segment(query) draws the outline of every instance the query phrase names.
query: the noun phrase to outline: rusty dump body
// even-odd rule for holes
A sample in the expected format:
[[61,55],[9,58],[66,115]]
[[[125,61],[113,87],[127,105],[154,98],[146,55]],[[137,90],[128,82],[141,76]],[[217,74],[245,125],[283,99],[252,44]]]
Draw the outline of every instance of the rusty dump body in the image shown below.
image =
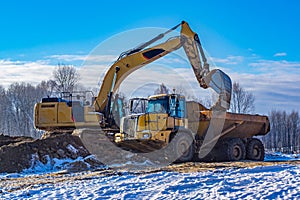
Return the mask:
[[[224,125],[222,122],[223,128],[222,132],[220,137],[227,138],[252,138],[253,136],[257,136],[266,135],[270,130],[270,125],[269,120],[267,116],[247,114],[241,114],[226,112],[225,116],[225,120]],[[191,130],[199,136],[205,136],[211,120],[213,116],[212,115],[213,111],[209,110],[199,103],[195,102],[187,102],[187,110],[188,126],[190,130]]]

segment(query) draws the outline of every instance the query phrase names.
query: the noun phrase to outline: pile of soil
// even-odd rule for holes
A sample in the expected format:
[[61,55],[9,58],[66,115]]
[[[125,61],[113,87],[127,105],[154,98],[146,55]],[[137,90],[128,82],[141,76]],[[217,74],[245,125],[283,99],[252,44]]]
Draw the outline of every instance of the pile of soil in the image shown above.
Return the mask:
[[50,133],[52,134],[47,134],[41,139],[35,139],[27,137],[11,137],[3,135],[0,135],[0,173],[9,173],[20,172],[24,170],[33,167],[34,163],[41,163],[46,164],[54,159],[72,159],[74,160],[80,157],[83,157],[84,162],[75,162],[69,167],[75,170],[80,168],[81,170],[91,166],[98,166],[102,164],[93,159],[88,151],[81,142],[80,138],[69,133]]

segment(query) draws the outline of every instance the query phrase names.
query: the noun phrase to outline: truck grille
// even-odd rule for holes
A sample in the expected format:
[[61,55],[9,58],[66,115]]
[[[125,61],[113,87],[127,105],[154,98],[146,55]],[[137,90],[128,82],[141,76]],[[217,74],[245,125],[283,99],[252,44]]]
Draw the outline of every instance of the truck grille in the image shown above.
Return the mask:
[[127,134],[128,139],[129,138],[133,138],[135,137],[136,121],[137,118],[135,117],[126,117],[125,119],[124,117],[123,126],[123,133]]

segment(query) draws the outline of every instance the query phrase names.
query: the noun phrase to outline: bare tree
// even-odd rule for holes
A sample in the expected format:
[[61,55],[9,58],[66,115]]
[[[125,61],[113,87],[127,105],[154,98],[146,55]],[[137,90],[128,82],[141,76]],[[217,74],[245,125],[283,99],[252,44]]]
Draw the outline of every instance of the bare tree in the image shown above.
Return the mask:
[[176,92],[174,93],[179,94],[185,96],[186,100],[189,101],[201,102],[203,101],[192,94],[194,93],[189,93],[187,89],[184,85],[181,85],[174,87],[173,92]]
[[154,91],[154,94],[169,94],[170,92],[168,88],[162,83],[163,84],[160,84],[159,88]]
[[58,67],[54,70],[53,74],[55,83],[56,83],[56,91],[59,92],[72,92],[76,84],[78,83],[79,79],[79,74],[74,66],[70,66],[62,64],[58,64]]
[[44,97],[45,96],[50,96],[52,95],[54,91],[57,86],[56,82],[53,80],[49,80],[47,81],[43,81],[36,86],[36,89],[40,92],[41,92],[40,96]]
[[300,150],[300,143],[299,139],[297,142],[297,138],[299,138],[299,132],[298,132],[300,120],[299,117],[299,113],[295,111],[291,111],[293,112],[289,115],[290,124],[290,128],[289,143],[290,148],[291,146],[291,151],[294,152],[296,152]]
[[13,83],[15,84],[11,84],[8,90],[8,97],[13,107],[14,113],[14,118],[12,119],[17,130],[16,129],[16,134],[21,134],[27,136],[31,136],[32,120],[33,122],[32,116],[33,118],[33,108],[36,101],[35,101],[33,93],[34,92],[34,88],[32,85],[23,83],[19,84],[20,83]]
[[238,113],[253,113],[255,109],[254,103],[255,99],[254,95],[251,93],[246,91],[242,88],[238,82],[234,82],[233,84],[232,91],[231,105],[230,108],[231,112]]

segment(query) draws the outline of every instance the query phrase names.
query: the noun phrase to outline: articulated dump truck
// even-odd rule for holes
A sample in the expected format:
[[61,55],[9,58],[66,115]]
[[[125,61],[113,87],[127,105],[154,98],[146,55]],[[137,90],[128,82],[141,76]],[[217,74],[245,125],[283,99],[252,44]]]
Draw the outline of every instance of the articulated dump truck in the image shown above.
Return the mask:
[[[173,151],[178,157],[177,162],[183,162],[199,160],[210,161],[224,161],[253,160],[260,161],[264,159],[264,147],[261,141],[253,136],[261,136],[267,134],[270,129],[269,121],[267,116],[244,114],[239,114],[215,110],[209,110],[199,103],[195,102],[185,102],[184,96],[173,94],[169,95],[164,94],[160,95],[149,96],[148,105],[143,114],[132,114],[126,117],[122,118],[120,132],[121,133],[115,134],[115,142],[120,144],[120,146],[126,146],[131,149],[136,149],[142,152],[153,151],[158,141],[163,146],[173,143]],[[153,149],[150,148],[153,144]]]

